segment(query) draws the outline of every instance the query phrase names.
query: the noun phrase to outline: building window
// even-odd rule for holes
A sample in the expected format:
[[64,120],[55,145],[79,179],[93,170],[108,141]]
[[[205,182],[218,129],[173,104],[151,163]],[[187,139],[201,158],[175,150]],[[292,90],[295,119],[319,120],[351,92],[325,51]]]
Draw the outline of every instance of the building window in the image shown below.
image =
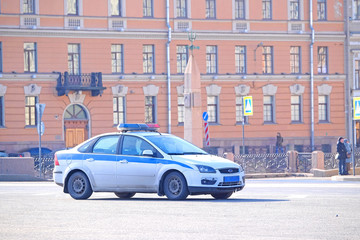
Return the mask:
[[355,13],[354,18],[355,19],[359,20],[360,18],[360,0],[354,0],[354,1],[353,5],[355,9],[354,10],[354,15]]
[[151,0],[143,0],[143,16],[146,17],[153,17],[153,1]]
[[184,123],[184,114],[185,110],[184,101],[184,96],[178,96],[178,123],[179,125]]
[[143,72],[146,73],[154,73],[154,45],[143,45]]
[[177,73],[184,73],[187,65],[188,59],[188,50],[187,46],[177,46]]
[[274,123],[274,96],[264,96],[263,99],[263,104],[264,104],[263,108],[263,112],[264,122],[267,123]]
[[329,122],[329,100],[327,95],[320,95],[318,98],[318,102],[319,122]]
[[113,97],[113,121],[114,125],[118,125],[125,122],[125,97]]
[[246,47],[244,46],[236,46],[235,49],[235,61],[236,73],[239,74],[246,74]]
[[67,0],[67,14],[70,15],[79,15],[79,0]]
[[179,18],[187,18],[187,0],[176,0],[176,16]]
[[37,121],[36,114],[36,109],[37,97],[35,96],[26,96],[25,99],[25,125],[28,126],[36,126],[36,119]]
[[5,123],[4,125],[4,97],[2,96],[0,96],[0,127],[4,127]]
[[290,0],[290,20],[300,20],[299,7],[299,0]]
[[23,0],[23,13],[26,14],[35,14],[35,3],[34,1],[36,0]]
[[121,0],[111,0],[110,5],[111,3],[111,15],[114,16],[121,16],[121,9],[122,5],[121,4]]
[[111,46],[112,66],[112,73],[123,73],[123,45],[119,44],[114,44],[112,45]]
[[294,122],[300,122],[302,121],[302,117],[301,110],[302,112],[301,103],[301,96],[297,95],[292,95],[291,98],[291,121]]
[[211,123],[217,123],[219,122],[218,113],[218,96],[208,96],[207,99],[207,107],[208,117],[208,122]]
[[272,0],[262,0],[262,7],[263,19],[266,20],[271,20],[272,18]]
[[[238,123],[242,123],[243,119],[243,111],[244,113],[243,106],[243,97],[241,96],[237,96],[236,99],[236,122]],[[244,116],[244,123],[248,123],[248,117],[246,116]]]
[[262,64],[263,74],[272,74],[273,72],[273,47],[269,46],[265,46],[263,47],[262,58]]
[[80,68],[80,45],[78,44],[68,44],[68,70],[70,75],[78,75],[81,73]]
[[217,73],[217,46],[206,46],[206,70],[207,74],[213,74]]
[[326,47],[318,47],[318,73],[321,74],[327,74],[328,72],[328,48]]
[[356,88],[359,88],[360,86],[360,60],[355,60],[355,83],[357,84]]
[[327,18],[327,13],[326,15],[327,9],[326,4],[326,0],[317,0],[317,14],[318,20],[326,20]]
[[37,71],[36,47],[36,43],[24,43],[24,72],[31,73],[33,73]]
[[212,19],[216,18],[216,0],[206,0],[206,18],[208,19]]
[[245,19],[245,0],[235,0],[235,19]]
[[290,72],[293,74],[297,74],[301,73],[301,66],[300,68],[301,60],[301,47],[297,46],[290,48]]
[[156,123],[156,97],[154,96],[145,96],[145,123]]

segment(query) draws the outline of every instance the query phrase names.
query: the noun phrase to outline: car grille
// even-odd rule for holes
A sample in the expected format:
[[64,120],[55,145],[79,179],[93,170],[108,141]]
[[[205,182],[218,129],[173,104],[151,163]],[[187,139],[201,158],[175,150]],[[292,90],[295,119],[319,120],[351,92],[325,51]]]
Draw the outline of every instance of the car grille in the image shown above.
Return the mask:
[[224,169],[219,169],[220,173],[226,174],[230,174],[237,173],[239,172],[239,168],[222,168]]
[[241,181],[237,182],[221,182],[217,185],[220,186],[232,186],[241,185]]

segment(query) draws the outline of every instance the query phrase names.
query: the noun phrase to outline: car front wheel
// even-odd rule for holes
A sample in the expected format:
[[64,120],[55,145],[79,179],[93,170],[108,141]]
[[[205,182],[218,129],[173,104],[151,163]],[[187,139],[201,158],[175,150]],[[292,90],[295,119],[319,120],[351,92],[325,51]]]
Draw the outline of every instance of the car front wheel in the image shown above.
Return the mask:
[[129,199],[133,197],[136,193],[128,193],[124,192],[126,193],[122,192],[114,192],[115,195],[120,198],[125,199]]
[[189,194],[188,188],[186,180],[182,174],[178,172],[170,172],[165,178],[163,188],[164,186],[164,192],[168,199],[173,200],[182,200],[186,199]]
[[71,196],[75,199],[87,199],[92,195],[93,191],[91,187],[90,183],[86,175],[82,172],[75,172],[69,177],[68,184],[68,191]]
[[216,199],[227,199],[234,193],[232,192],[228,192],[224,193],[215,193],[210,195]]

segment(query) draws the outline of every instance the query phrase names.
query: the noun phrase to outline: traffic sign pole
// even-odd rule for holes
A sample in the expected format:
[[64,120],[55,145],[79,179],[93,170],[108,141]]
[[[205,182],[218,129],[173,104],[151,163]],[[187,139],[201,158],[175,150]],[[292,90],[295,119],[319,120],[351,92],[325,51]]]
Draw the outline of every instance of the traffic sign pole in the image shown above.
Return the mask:
[[245,147],[244,143],[245,133],[245,123],[244,125],[245,118],[244,113],[245,115],[244,99],[244,96],[242,96],[242,101],[243,105],[242,110],[242,154],[245,154]]
[[44,125],[42,121],[41,120],[42,116],[44,112],[45,106],[45,104],[41,104],[37,103],[36,105],[37,117],[37,129],[39,136],[39,172],[39,176],[41,179],[42,175],[42,167],[41,150],[41,136],[43,135],[44,131]]
[[352,106],[353,116],[352,127],[354,130],[353,135],[352,148],[353,150],[351,155],[352,159],[353,171],[353,176],[355,176],[355,157],[354,153],[357,139],[356,124],[356,120],[360,120],[360,97],[354,97],[353,100],[353,108]]
[[206,145],[209,146],[210,146],[210,139],[209,135],[208,122],[208,114],[207,112],[203,112],[204,128],[205,135]]

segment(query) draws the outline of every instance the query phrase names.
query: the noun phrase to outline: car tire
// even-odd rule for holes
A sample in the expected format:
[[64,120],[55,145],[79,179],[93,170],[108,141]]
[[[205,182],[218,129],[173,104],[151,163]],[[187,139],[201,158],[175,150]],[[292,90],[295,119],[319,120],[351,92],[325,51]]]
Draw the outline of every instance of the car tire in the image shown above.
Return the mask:
[[163,185],[164,192],[168,199],[173,200],[182,200],[186,199],[189,194],[188,188],[186,180],[182,174],[178,172],[171,172],[165,177]]
[[83,172],[78,171],[74,173],[69,177],[67,187],[68,185],[68,191],[72,198],[79,200],[80,199],[87,199],[92,195],[93,191],[88,178]]
[[216,199],[227,199],[234,193],[232,192],[227,192],[223,193],[214,193],[210,195]]
[[129,199],[133,197],[136,193],[132,193],[120,192],[114,192],[114,194],[118,197],[122,199]]

